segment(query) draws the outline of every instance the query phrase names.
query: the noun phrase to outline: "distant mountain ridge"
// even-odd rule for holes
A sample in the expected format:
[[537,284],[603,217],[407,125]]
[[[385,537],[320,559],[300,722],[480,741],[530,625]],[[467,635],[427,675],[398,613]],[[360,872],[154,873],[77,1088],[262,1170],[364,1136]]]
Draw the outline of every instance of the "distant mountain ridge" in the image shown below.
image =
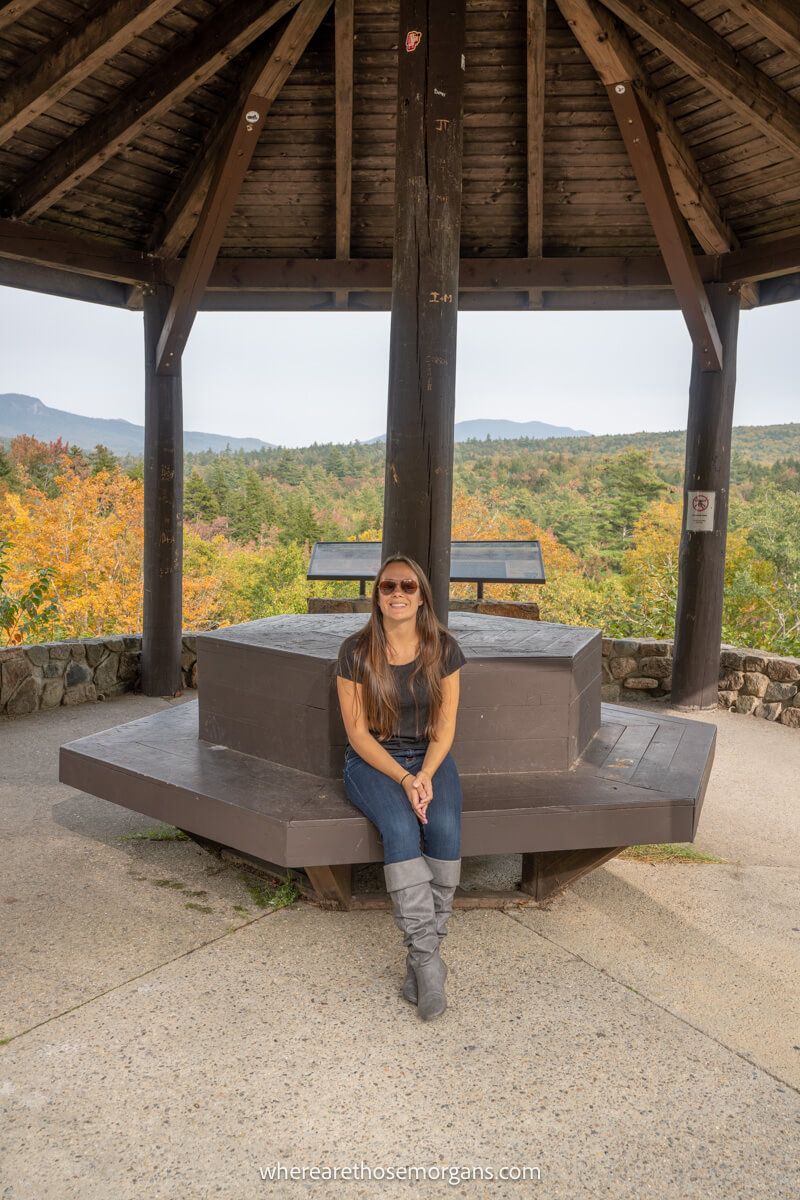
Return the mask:
[[[90,452],[98,443],[106,446],[116,455],[142,455],[144,448],[144,427],[122,419],[89,417],[46,406],[39,398],[20,394],[0,394],[0,439],[10,439],[22,434],[27,434],[47,443],[59,439]],[[233,450],[256,450],[264,448],[274,448],[274,444],[255,438],[240,438],[196,431],[184,431],[184,452],[199,452],[204,451],[223,452],[228,445]]]
[[[455,442],[462,442],[472,438],[484,441],[488,435],[494,440],[511,440],[521,438],[540,439],[558,437],[592,437],[591,432],[584,430],[577,430],[570,427],[558,426],[535,420],[524,422],[520,422],[504,419],[473,419],[454,423]],[[385,441],[385,433],[368,439],[367,445]]]

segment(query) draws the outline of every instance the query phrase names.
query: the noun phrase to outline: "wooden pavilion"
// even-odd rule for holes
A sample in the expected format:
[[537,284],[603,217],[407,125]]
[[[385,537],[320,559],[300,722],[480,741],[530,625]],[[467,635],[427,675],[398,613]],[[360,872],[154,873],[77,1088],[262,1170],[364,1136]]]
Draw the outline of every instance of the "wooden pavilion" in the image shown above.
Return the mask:
[[327,0],[3,0],[0,8],[0,284],[143,310],[146,358],[143,691],[170,695],[180,688],[182,517],[182,354],[198,310],[391,310],[383,549],[413,554],[429,571],[439,617],[447,622],[457,309],[682,309],[693,348],[672,696],[683,710],[716,707],[731,435],[739,310],[800,297],[800,11],[795,0]]

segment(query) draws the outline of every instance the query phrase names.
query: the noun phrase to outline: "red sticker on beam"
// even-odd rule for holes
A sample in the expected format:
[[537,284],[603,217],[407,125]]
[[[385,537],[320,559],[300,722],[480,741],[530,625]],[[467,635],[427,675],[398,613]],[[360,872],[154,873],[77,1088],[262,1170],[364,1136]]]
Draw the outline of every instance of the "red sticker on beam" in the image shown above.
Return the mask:
[[407,53],[412,53],[417,49],[421,41],[422,37],[422,31],[412,30],[407,33],[405,41],[405,48]]

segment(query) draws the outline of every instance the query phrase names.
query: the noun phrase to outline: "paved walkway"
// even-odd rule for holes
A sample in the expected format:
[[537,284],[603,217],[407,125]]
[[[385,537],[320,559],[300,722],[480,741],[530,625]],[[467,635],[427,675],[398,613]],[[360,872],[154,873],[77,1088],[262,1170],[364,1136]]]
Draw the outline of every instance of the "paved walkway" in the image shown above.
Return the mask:
[[[191,842],[124,840],[123,835],[154,828],[154,822],[57,782],[58,747],[64,742],[180,702],[129,697],[0,723],[0,821],[4,843],[0,941],[3,948],[0,1069],[0,1199],[5,1200],[193,1200],[199,1198],[407,1196],[413,1184],[388,1177],[397,1168],[425,1168],[442,1176],[417,1187],[434,1196],[690,1200],[797,1197],[800,1130],[800,738],[797,731],[727,712],[703,716],[719,726],[718,752],[695,846],[727,860],[718,864],[652,865],[616,859],[541,908],[455,913],[447,946],[450,1009],[440,1020],[424,1025],[398,996],[403,946],[389,913],[327,913],[303,902],[271,913],[256,907],[239,868],[212,858]],[[263,1182],[258,1170],[283,1167],[371,1169],[385,1180]],[[448,1174],[481,1167],[495,1171],[494,1181],[447,1183]],[[539,1168],[538,1183],[497,1179],[503,1169]]]

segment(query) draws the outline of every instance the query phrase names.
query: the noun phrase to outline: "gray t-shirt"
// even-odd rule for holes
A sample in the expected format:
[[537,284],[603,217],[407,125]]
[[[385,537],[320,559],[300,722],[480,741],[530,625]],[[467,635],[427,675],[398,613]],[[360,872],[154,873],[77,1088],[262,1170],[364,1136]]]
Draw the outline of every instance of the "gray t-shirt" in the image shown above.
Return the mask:
[[[399,724],[395,735],[381,743],[387,750],[398,749],[427,750],[428,742],[425,731],[429,707],[429,692],[423,675],[418,675],[415,681],[413,694],[410,685],[410,677],[417,663],[416,659],[409,663],[391,667],[396,679],[399,702]],[[353,681],[353,655],[355,643],[359,635],[358,631],[344,639],[339,649],[336,674]],[[467,659],[455,638],[448,632],[446,636],[445,653],[442,671],[443,676],[448,676],[463,666]],[[419,714],[417,718],[414,693],[417,695]],[[373,736],[378,737],[376,730],[370,729]]]

